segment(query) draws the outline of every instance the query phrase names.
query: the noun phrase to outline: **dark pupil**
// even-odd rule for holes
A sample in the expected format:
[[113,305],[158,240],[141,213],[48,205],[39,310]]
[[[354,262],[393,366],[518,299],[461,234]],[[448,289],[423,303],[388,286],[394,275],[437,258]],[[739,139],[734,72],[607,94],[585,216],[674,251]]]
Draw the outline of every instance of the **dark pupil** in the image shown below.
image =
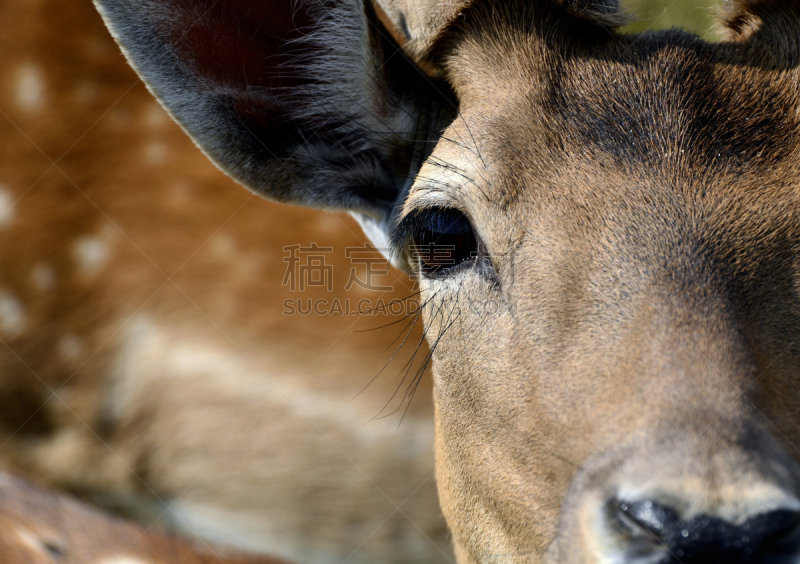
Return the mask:
[[427,273],[431,273],[454,266],[472,257],[476,249],[475,237],[469,221],[461,214],[438,212],[430,215],[414,235],[414,252],[419,258],[421,266]]

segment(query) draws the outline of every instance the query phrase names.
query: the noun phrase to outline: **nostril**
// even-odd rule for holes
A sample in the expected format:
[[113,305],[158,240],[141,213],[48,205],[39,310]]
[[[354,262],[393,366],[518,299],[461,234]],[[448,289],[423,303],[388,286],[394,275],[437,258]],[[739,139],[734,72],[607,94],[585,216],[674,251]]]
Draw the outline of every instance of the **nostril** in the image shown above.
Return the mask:
[[682,520],[674,509],[652,500],[631,501],[611,500],[607,506],[610,521],[615,524],[616,528],[630,543],[627,550],[628,559],[633,562],[645,557],[650,561],[652,555],[662,552],[669,562],[725,562],[729,564],[752,564],[758,562],[790,562],[786,558],[791,557],[791,562],[800,552],[800,512],[787,509],[776,510],[755,515],[740,524],[707,515],[699,515]]
[[785,546],[793,550],[800,546],[800,512],[789,510],[776,510],[771,512],[755,515],[743,523],[740,529],[748,533],[747,537],[753,539],[765,549],[773,549]]
[[679,521],[677,513],[672,509],[652,500],[635,501],[631,502],[615,500],[610,507],[618,523],[622,525],[629,535],[636,538],[648,538],[653,541],[660,540],[673,529]]

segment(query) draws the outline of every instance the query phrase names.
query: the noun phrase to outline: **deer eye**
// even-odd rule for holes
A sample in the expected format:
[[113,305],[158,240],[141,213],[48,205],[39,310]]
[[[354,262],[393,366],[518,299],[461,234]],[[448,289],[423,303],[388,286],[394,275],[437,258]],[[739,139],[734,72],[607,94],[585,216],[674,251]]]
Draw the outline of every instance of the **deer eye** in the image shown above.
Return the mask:
[[449,275],[455,271],[458,267],[474,261],[478,255],[478,242],[471,223],[461,212],[451,209],[437,209],[433,208],[413,216],[408,232],[410,236],[410,250],[413,261],[419,263],[422,274],[433,277]]

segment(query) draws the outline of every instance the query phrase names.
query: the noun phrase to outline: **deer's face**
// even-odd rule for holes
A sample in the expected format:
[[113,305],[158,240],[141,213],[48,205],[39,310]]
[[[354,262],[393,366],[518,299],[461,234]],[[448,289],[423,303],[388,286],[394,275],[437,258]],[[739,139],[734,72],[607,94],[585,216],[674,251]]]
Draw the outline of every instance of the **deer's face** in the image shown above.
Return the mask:
[[[669,36],[607,43],[603,49],[544,54],[521,34],[513,40],[515,52],[486,53],[487,38],[459,46],[452,72],[467,101],[420,173],[402,210],[411,241],[441,240],[441,255],[417,248],[429,341],[433,347],[437,425],[437,476],[443,507],[466,562],[533,561],[546,550],[550,562],[694,562],[709,550],[725,562],[762,562],[765,554],[778,554],[784,535],[798,525],[798,474],[800,354],[800,197],[795,139],[800,131],[798,102],[785,96],[797,80],[778,70],[746,68],[727,47],[712,48]],[[559,61],[557,73],[541,66],[542,59]],[[733,543],[727,557],[718,556],[725,543]],[[751,548],[753,560],[735,558]]]
[[[323,41],[352,41],[368,50],[318,46],[311,56],[334,51],[340,58],[313,67],[315,74],[283,100],[267,59],[253,59],[255,68],[220,65],[201,73],[206,56],[184,57],[215,42],[194,30],[214,27],[215,16],[241,32],[224,45],[222,59],[261,29],[204,2],[175,2],[177,17],[143,16],[127,1],[103,0],[104,13],[145,79],[207,152],[238,179],[274,198],[350,209],[361,215],[370,234],[395,245],[397,263],[420,275],[423,314],[434,363],[438,486],[460,562],[642,563],[693,562],[794,562],[800,559],[800,394],[800,170],[797,139],[800,132],[800,32],[797,2],[740,2],[728,13],[736,41],[713,46],[679,33],[624,38],[608,28],[614,2],[446,3],[408,12],[400,0],[383,2],[386,18],[400,28],[410,60],[392,61],[390,39],[383,38],[370,9],[349,6],[319,18]],[[435,79],[408,71],[413,58]],[[323,26],[347,28],[352,35],[339,38]]]

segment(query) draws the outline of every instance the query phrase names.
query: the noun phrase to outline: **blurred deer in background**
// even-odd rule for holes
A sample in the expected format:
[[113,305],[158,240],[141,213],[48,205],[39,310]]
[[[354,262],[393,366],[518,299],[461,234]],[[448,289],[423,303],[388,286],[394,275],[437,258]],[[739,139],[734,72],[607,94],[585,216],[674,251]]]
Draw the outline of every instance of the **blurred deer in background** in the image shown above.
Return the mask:
[[209,545],[201,541],[191,543],[177,537],[171,537],[136,526],[111,517],[65,496],[44,489],[0,471],[0,557],[5,564],[282,564],[277,560],[266,557],[247,556]]
[[[404,384],[402,370],[421,338],[420,321],[393,362],[377,377],[402,340],[392,343],[406,323],[370,332],[399,318],[385,315],[284,315],[286,299],[334,299],[390,303],[415,292],[405,275],[393,271],[377,279],[376,286],[397,288],[389,292],[347,286],[353,262],[343,255],[346,248],[365,248],[359,227],[350,218],[277,205],[248,194],[218,171],[191,143],[146,90],[125,61],[91,2],[9,0],[0,4],[0,85],[0,446],[0,457],[12,470],[38,482],[74,492],[91,501],[168,530],[304,562],[446,562],[453,557],[433,478],[433,415],[429,381],[423,377],[411,406],[388,402],[402,398],[427,353],[421,349]],[[325,258],[332,271],[331,289],[311,285],[302,293],[282,284],[288,268],[284,247],[315,244],[334,248]]]

